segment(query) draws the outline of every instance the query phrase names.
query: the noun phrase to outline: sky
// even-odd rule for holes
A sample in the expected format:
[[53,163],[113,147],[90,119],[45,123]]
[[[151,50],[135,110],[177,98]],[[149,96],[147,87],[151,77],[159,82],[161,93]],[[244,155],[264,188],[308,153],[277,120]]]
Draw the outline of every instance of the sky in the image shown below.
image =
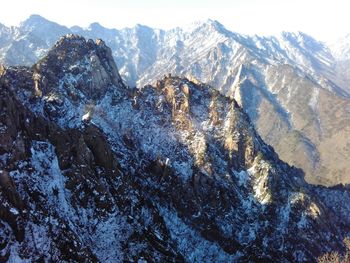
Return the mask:
[[284,31],[301,31],[311,35],[319,40],[331,42],[342,36],[350,33],[350,0],[344,0],[142,0],[31,0],[11,0],[1,4],[0,15],[0,23],[7,25],[17,25],[32,14],[38,14],[49,20],[68,26],[78,25],[86,27],[93,22],[98,22],[105,27],[114,28],[133,27],[136,23],[164,29],[187,25],[193,22],[209,19],[216,19],[229,30],[245,34],[272,35]]

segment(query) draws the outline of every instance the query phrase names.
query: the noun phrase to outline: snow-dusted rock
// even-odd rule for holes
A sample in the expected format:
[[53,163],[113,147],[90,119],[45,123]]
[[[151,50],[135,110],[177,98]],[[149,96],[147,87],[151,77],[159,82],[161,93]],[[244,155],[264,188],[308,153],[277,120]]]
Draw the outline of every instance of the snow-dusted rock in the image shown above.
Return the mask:
[[[0,145],[0,261],[35,261],[39,260],[101,262],[145,261],[168,262],[183,262],[272,261],[289,262],[315,261],[316,257],[331,250],[344,251],[343,238],[350,234],[348,208],[349,198],[348,189],[341,187],[331,189],[309,185],[304,180],[302,171],[282,162],[272,148],[264,142],[255,130],[248,116],[234,99],[223,95],[211,86],[179,77],[166,76],[153,85],[137,89],[127,88],[120,79],[108,48],[101,41],[94,42],[71,34],[58,41],[45,57],[32,67],[6,67],[0,79],[0,105],[3,110],[0,115],[1,138]],[[90,92],[91,85],[96,85],[96,94]],[[41,78],[32,78],[37,73]]]
[[[350,151],[347,145],[350,135],[348,110],[350,97],[348,61],[346,58],[348,37],[329,47],[302,32],[285,32],[275,36],[248,36],[229,31],[217,21],[209,20],[192,24],[187,27],[168,30],[154,29],[143,25],[118,30],[105,28],[97,23],[93,23],[87,28],[76,27],[66,28],[34,14],[18,27],[0,27],[0,61],[6,64],[30,65],[45,54],[56,39],[68,33],[78,34],[90,38],[102,38],[111,49],[113,57],[119,68],[121,77],[132,87],[155,83],[169,73],[212,85],[224,95],[231,96],[241,105],[251,118],[256,128],[266,142],[272,145],[283,160],[304,170],[308,181],[312,183],[330,185],[349,182],[348,158]],[[94,73],[95,83],[99,83],[105,75],[104,71]],[[68,72],[77,72],[76,65]],[[92,56],[93,66],[99,66]],[[65,83],[72,76],[67,73]]]

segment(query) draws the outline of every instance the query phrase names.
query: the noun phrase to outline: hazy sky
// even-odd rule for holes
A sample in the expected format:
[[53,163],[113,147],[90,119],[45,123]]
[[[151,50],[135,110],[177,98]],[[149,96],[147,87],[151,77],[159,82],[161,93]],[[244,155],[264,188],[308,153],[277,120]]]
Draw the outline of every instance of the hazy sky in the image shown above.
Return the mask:
[[0,15],[0,22],[9,25],[17,25],[20,21],[24,20],[31,14],[39,14],[50,20],[69,26],[75,25],[86,26],[96,21],[106,27],[115,28],[120,28],[133,26],[137,23],[164,29],[185,25],[197,20],[215,19],[224,24],[226,28],[240,33],[251,34],[275,34],[281,31],[302,31],[322,40],[326,41],[333,40],[340,36],[350,33],[350,0],[344,0],[211,0],[87,0],[10,0],[1,4]]

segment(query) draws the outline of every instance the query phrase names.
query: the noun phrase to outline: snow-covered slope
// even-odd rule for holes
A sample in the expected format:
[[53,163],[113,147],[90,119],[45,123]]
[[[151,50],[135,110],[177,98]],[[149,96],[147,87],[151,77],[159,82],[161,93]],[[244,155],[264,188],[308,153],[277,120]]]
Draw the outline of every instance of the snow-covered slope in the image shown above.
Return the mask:
[[309,185],[304,181],[302,171],[282,162],[272,148],[265,143],[256,132],[247,115],[233,98],[225,96],[210,86],[183,78],[169,76],[139,90],[126,87],[121,80],[109,48],[100,40],[94,42],[75,35],[68,35],[59,40],[47,55],[31,68],[21,67],[0,68],[0,103],[2,110],[0,120],[0,260],[14,262],[26,261],[139,262],[223,262],[246,261],[310,262],[320,255],[331,250],[344,251],[343,238],[350,234],[349,221],[349,191],[343,187],[331,189]]
[[168,73],[207,83],[217,88],[222,94],[235,98],[248,114],[262,137],[276,149],[282,159],[293,165],[300,167],[306,172],[306,179],[311,183],[331,185],[350,182],[350,173],[348,162],[350,151],[348,144],[350,136],[349,118],[350,96],[348,61],[337,61],[337,56],[324,44],[301,32],[284,32],[278,36],[265,37],[257,36],[246,36],[229,31],[217,21],[209,20],[192,24],[185,28],[177,28],[165,31],[140,25],[120,30],[105,28],[95,22],[87,28],[74,27],[67,29],[37,16],[32,16],[18,28],[1,27],[1,49],[2,61],[8,64],[31,64],[46,51],[51,41],[66,32],[72,32],[91,38],[101,38],[111,47],[113,56],[120,70],[121,77],[132,87],[154,83]]
[[336,59],[341,61],[344,60],[349,60],[350,58],[350,34],[347,35],[337,40],[336,42],[331,44],[332,53]]
[[60,36],[70,33],[69,29],[56,23],[49,21],[38,15],[33,15],[21,23],[19,27],[2,28],[0,27],[0,39],[6,39],[6,41],[2,42],[0,47],[1,49],[1,61],[6,64],[13,65],[31,65],[39,58],[46,54],[47,50],[57,41]]
[[349,34],[335,42],[330,45],[332,52],[333,55],[336,59],[336,76],[335,81],[341,85],[347,88],[348,91],[350,91],[350,84],[349,86],[350,80],[350,34]]

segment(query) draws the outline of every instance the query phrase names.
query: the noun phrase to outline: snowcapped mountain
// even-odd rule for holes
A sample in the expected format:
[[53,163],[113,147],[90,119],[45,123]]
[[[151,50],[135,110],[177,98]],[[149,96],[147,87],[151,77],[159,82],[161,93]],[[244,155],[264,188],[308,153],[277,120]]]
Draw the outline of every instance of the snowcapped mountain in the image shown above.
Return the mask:
[[248,116],[234,99],[205,84],[167,75],[154,84],[138,89],[126,87],[119,74],[110,50],[102,40],[92,41],[76,35],[68,35],[61,38],[47,54],[31,67],[0,67],[0,103],[2,110],[0,119],[0,260],[12,262],[28,261],[137,262],[218,262],[248,261],[311,262],[324,253],[331,251],[344,252],[343,238],[350,234],[350,191],[343,187],[329,188],[309,185],[304,180],[302,171],[282,162],[272,148],[264,142],[255,130]]
[[61,36],[71,32],[69,29],[56,23],[47,20],[37,15],[31,15],[28,19],[21,23],[19,27],[14,27],[8,28],[4,27],[0,27],[0,38],[2,39],[0,56],[3,63],[11,65],[31,65],[39,58],[43,56],[47,51],[57,40]]
[[349,87],[350,79],[350,34],[349,34],[344,37],[340,39],[336,42],[331,45],[332,54],[337,60],[335,70],[336,68],[336,77],[335,81],[348,88],[348,91],[350,91],[350,85]]
[[[220,93],[235,98],[248,114],[264,140],[273,146],[281,158],[291,164],[301,168],[306,172],[307,181],[318,184],[332,185],[340,183],[349,183],[350,173],[348,162],[350,151],[347,138],[350,138],[350,122],[349,118],[350,96],[348,62],[340,62],[326,45],[301,32],[283,32],[280,36],[263,37],[242,35],[228,30],[219,22],[211,20],[195,23],[185,28],[177,28],[170,30],[153,29],[142,25],[119,30],[105,28],[97,23],[92,24],[87,28],[73,27],[69,29],[48,21],[42,21],[36,24],[34,20],[43,19],[33,15],[18,28],[2,29],[1,38],[10,40],[0,46],[4,64],[25,64],[30,65],[47,50],[48,44],[66,30],[89,38],[101,38],[111,47],[113,56],[120,70],[121,77],[132,87],[136,85],[140,87],[153,83],[169,73],[196,81],[207,83],[217,88]],[[9,56],[6,51],[9,45],[13,45],[7,31],[31,32],[15,34],[23,42],[27,43],[27,49],[23,44],[19,50],[26,50],[24,55],[19,55],[16,62],[16,55]],[[16,45],[10,49],[17,55]],[[55,30],[45,30],[50,26]],[[42,34],[36,32],[47,32]]]
[[332,50],[333,54],[334,57],[341,61],[350,59],[350,34],[348,34],[331,45]]

